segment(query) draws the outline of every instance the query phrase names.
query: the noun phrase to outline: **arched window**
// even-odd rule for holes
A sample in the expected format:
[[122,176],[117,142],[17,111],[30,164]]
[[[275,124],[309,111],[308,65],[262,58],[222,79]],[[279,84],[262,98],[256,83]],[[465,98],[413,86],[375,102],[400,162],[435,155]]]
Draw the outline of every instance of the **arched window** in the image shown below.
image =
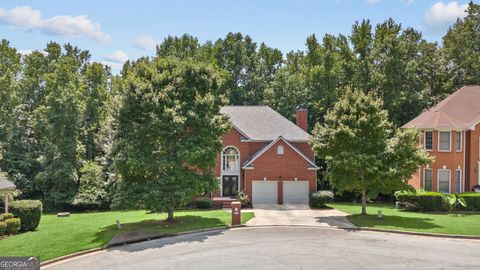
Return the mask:
[[277,154],[280,155],[284,155],[284,147],[281,145],[277,147]]
[[224,149],[222,153],[222,168],[223,172],[236,172],[240,171],[240,165],[239,152],[237,148],[231,146],[224,148]]

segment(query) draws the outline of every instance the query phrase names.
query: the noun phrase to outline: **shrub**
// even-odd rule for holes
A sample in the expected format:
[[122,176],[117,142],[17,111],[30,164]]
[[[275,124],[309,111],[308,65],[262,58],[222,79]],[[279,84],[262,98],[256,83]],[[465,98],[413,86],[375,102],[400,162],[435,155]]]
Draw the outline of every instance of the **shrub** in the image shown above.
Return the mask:
[[6,226],[6,234],[14,234],[18,232],[21,226],[21,219],[19,218],[11,218],[5,220]]
[[309,203],[310,201],[310,207],[315,208],[324,208],[326,203],[333,201],[334,196],[333,192],[329,191],[318,191],[314,193],[311,193]]
[[4,235],[5,234],[6,228],[7,226],[5,222],[1,221],[0,222],[0,236]]
[[241,191],[239,192],[238,192],[236,197],[240,202],[242,206],[243,207],[248,205],[250,201],[249,200],[247,193],[245,191]]
[[3,213],[5,214],[1,214],[0,217],[0,221],[3,221],[7,219],[13,218],[15,216],[11,213]]
[[437,192],[427,192],[419,190],[415,191],[405,191],[395,191],[395,196],[396,200],[400,203],[400,207],[404,209],[423,212],[433,212],[442,211],[446,210],[446,204],[444,194]]
[[211,200],[211,199],[204,197],[200,197],[195,200],[195,204],[196,208],[201,209],[206,209],[211,208],[213,204]]
[[467,206],[467,204],[465,200],[461,197],[456,194],[449,194],[444,196],[445,202],[446,200],[446,205],[448,209],[450,212],[460,208],[466,208]]
[[42,210],[42,203],[37,200],[18,200],[10,203],[9,205],[13,214],[17,217],[21,219],[21,231],[34,231],[38,226],[41,218]]
[[465,192],[467,193],[462,193],[458,194],[458,196],[464,199],[467,205],[465,209],[464,207],[464,210],[469,211],[480,211],[480,193],[476,192]]

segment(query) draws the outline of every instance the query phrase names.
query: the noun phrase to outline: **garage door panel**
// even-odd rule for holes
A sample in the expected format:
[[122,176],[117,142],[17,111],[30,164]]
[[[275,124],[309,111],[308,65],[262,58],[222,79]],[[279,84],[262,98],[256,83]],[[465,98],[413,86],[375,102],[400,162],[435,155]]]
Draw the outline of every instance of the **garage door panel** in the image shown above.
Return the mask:
[[286,204],[308,204],[309,202],[309,182],[307,181],[284,181],[283,184],[283,203]]
[[252,184],[252,198],[253,204],[277,204],[278,202],[278,196],[277,198],[278,190],[278,185],[277,181],[253,181]]

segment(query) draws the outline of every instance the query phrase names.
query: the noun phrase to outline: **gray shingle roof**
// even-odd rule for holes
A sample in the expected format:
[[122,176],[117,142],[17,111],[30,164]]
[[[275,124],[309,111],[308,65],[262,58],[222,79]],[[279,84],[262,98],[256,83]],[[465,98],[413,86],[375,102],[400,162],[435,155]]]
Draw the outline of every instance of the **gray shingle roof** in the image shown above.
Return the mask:
[[4,176],[0,175],[0,190],[7,190],[14,189],[16,186],[5,178]]
[[289,141],[307,141],[310,139],[310,135],[293,123],[268,106],[226,106],[221,108],[221,112],[229,116],[232,123],[237,129],[251,140],[262,141],[272,141],[281,136]]

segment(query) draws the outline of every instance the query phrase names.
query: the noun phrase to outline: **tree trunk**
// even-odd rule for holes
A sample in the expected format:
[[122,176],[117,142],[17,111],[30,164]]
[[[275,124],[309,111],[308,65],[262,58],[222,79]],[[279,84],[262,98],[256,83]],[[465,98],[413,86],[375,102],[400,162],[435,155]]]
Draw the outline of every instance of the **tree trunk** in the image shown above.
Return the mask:
[[168,210],[168,216],[166,220],[166,221],[171,222],[175,221],[174,220],[174,214],[173,210]]
[[362,207],[362,215],[367,215],[366,208],[366,190],[367,189],[363,188],[361,193],[362,195],[361,201]]

